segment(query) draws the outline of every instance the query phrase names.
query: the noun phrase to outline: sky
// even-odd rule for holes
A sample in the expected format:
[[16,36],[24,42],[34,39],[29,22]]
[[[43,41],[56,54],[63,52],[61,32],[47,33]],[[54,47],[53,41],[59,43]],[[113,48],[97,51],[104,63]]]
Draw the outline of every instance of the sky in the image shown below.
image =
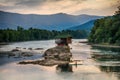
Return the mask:
[[0,0],[0,10],[3,11],[16,13],[27,14],[52,14],[61,13],[65,13],[73,15],[87,14],[92,15],[97,15],[104,16],[113,15],[115,11],[116,11],[119,4],[120,4],[120,0]]

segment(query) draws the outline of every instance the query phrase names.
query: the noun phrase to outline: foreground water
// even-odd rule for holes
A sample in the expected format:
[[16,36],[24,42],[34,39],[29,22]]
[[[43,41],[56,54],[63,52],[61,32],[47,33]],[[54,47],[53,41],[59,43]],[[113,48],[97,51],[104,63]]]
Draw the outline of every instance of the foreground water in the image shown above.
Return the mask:
[[[56,66],[51,67],[47,67],[38,65],[30,65],[32,64],[26,65],[22,65],[16,64],[20,61],[15,59],[13,60],[15,60],[14,62],[10,62],[5,64],[1,64],[0,67],[0,80],[120,80],[120,62],[119,60],[113,61],[112,60],[108,61],[98,61],[91,58],[91,54],[95,53],[104,54],[120,54],[120,52],[117,51],[117,52],[110,50],[112,49],[107,50],[95,48],[93,49],[91,46],[84,43],[80,43],[78,42],[82,40],[77,39],[79,40],[73,40],[73,43],[70,45],[72,49],[71,50],[71,51],[73,55],[73,60],[80,60],[82,61],[77,64],[79,65],[76,65],[72,64],[73,72],[57,72],[56,67]],[[26,48],[43,48],[43,50],[38,52],[41,54],[47,49],[55,46],[54,41],[55,40],[48,40],[46,41],[32,41],[26,42],[12,43],[8,45],[1,46],[0,50],[5,51],[7,50],[8,51],[13,49],[17,47]],[[5,59],[9,61],[12,58],[1,58],[0,61],[2,61],[2,59]],[[41,59],[39,58],[33,57],[35,58],[33,59]],[[31,59],[33,58],[28,58]]]

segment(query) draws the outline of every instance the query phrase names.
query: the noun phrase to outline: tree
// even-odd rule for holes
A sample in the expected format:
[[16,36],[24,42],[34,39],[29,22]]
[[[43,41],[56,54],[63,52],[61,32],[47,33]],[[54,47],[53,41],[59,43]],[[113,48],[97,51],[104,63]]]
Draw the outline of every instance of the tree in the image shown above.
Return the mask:
[[120,15],[120,6],[118,6],[118,11],[115,11],[115,15]]
[[30,28],[26,30],[23,28],[19,26],[18,25],[17,30],[8,29],[2,30],[0,30],[0,42],[8,42],[21,41],[36,40],[43,40],[54,39],[57,35],[62,34],[69,34],[73,36],[73,38],[86,38],[88,36],[86,31],[80,30],[74,31],[70,30],[56,31],[55,30],[51,31],[38,29],[32,28]]
[[110,44],[120,45],[119,43],[120,41],[120,37],[119,39],[120,35],[120,15],[112,15],[114,16],[105,17],[101,19],[96,20],[93,28],[92,29],[88,39],[89,39],[89,42],[93,43],[104,44],[102,43],[107,44],[105,43]]

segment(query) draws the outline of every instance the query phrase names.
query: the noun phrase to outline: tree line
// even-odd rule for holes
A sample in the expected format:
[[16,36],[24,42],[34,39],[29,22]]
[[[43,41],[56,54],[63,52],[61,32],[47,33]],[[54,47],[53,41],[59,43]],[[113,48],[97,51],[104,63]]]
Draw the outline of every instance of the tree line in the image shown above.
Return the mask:
[[82,30],[75,30],[77,31],[69,30],[57,31],[53,30],[51,31],[39,29],[33,28],[32,27],[28,29],[25,29],[19,26],[18,26],[16,30],[11,29],[7,28],[9,29],[0,29],[0,42],[14,42],[25,41],[38,40],[42,40],[55,39],[56,36],[62,34],[68,34],[72,36],[73,38],[78,39],[83,38],[87,38],[88,35],[86,31]]
[[89,42],[93,43],[102,44],[106,44],[119,45],[120,47],[120,5],[118,8],[118,12],[117,10],[113,16],[105,17],[101,19],[96,20],[94,24],[94,27],[93,27],[89,36]]

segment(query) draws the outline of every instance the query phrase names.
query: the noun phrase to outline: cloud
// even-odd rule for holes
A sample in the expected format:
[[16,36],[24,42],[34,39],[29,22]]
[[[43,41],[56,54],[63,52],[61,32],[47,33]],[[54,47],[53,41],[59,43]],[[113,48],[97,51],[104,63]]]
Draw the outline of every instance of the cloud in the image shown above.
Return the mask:
[[[78,5],[82,3],[83,2],[88,1],[86,0],[2,0],[0,1],[2,4],[6,4],[8,6],[0,6],[0,9],[3,10],[11,11],[27,13],[28,12],[32,13],[39,12],[42,14],[47,13],[49,14],[56,13],[64,11],[66,12],[68,12],[64,10],[67,10],[68,8],[68,10],[76,5]],[[38,11],[39,10],[41,11]]]
[[53,7],[54,5],[54,8],[58,6],[61,8],[66,8],[70,6],[72,6],[72,4],[79,4],[85,1],[88,1],[86,0],[0,0],[0,9],[5,8],[3,9],[8,9],[6,8],[10,9],[14,9],[14,7],[18,8],[19,10],[22,6],[22,8],[30,8],[28,9],[33,8],[39,8],[45,6],[47,6],[47,4],[49,8],[50,7],[51,9],[51,5]]
[[65,3],[67,2],[80,3],[88,0],[0,0],[0,3],[4,3],[9,4],[11,3],[15,5],[16,6],[18,5],[21,6],[19,5],[24,6],[30,7],[39,6],[45,3],[54,3],[65,2]]
[[120,4],[119,0],[90,0],[92,1],[88,1],[82,4],[83,5],[85,6],[81,8],[83,9],[81,9],[77,10],[72,13],[73,14],[85,14],[98,15],[103,15],[104,16],[109,15],[113,15],[115,11],[116,11],[118,6],[120,6]]
[[43,4],[43,3],[47,1],[48,0],[19,0],[18,3],[17,1],[15,5],[18,5],[28,7],[36,7]]
[[[119,1],[120,0],[0,0],[0,10],[12,12],[22,13],[29,14],[52,14],[61,12],[70,14],[74,14],[78,15],[83,13],[86,14],[91,14],[95,15],[93,14],[109,15],[113,14],[113,13],[119,4],[118,5]],[[105,11],[102,11],[103,10]]]

